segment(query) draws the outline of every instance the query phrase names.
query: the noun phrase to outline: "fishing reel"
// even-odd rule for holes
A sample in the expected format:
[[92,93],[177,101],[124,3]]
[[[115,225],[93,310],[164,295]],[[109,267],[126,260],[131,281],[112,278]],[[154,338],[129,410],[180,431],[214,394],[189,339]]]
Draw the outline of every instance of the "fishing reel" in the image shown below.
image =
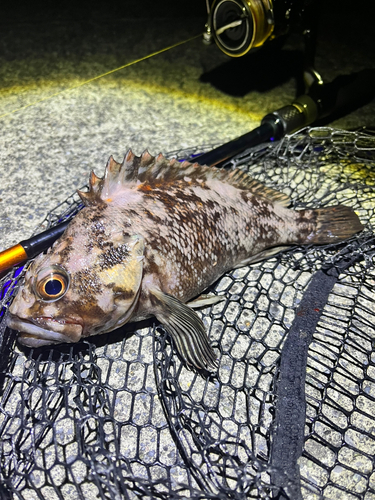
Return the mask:
[[317,13],[316,0],[211,0],[206,0],[208,17],[203,36],[203,41],[208,44],[214,41],[221,51],[231,57],[242,57],[251,50],[262,47],[265,43],[292,32],[300,33],[304,37],[305,45],[305,72],[304,76],[306,87],[310,87],[314,83],[322,83],[321,77],[316,71],[314,67],[315,46],[317,25]]

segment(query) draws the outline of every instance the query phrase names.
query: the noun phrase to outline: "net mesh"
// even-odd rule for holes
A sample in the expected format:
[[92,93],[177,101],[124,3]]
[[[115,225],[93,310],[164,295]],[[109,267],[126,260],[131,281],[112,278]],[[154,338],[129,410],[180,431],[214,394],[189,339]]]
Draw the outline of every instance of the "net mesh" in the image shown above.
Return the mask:
[[[351,132],[322,128],[301,131],[277,143],[248,150],[226,164],[248,170],[255,178],[290,195],[294,209],[342,204],[354,207],[365,227],[362,233],[343,243],[318,247],[296,247],[264,262],[228,272],[210,290],[223,296],[223,301],[199,311],[219,360],[219,371],[206,377],[185,368],[163,328],[152,320],[141,324],[131,324],[107,335],[89,338],[77,344],[31,350],[17,345],[15,332],[5,327],[6,313],[24,272],[14,269],[1,280],[1,310],[0,497],[6,499],[120,499],[124,498],[197,499],[289,498],[295,486],[305,499],[332,498],[375,498],[374,456],[375,452],[375,256],[374,235],[375,213],[375,135],[368,131]],[[331,291],[309,346],[305,382],[306,411],[302,455],[298,460],[299,474],[295,476],[272,458],[282,348],[302,299],[316,272],[354,255],[353,262],[341,271]],[[75,194],[46,216],[42,229],[72,216],[81,207]],[[177,158],[192,158],[202,148],[170,153]]]

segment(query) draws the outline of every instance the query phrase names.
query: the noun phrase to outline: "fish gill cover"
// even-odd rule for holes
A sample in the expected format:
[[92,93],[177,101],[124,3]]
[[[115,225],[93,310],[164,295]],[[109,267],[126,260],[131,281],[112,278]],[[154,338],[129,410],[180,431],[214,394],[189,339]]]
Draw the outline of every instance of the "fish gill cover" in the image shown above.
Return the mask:
[[[254,178],[291,196],[293,209],[343,204],[355,209],[366,229],[348,241],[333,245],[297,247],[263,262],[226,273],[210,290],[224,295],[225,301],[199,311],[220,363],[218,371],[205,377],[184,367],[163,328],[152,320],[143,325],[131,324],[113,333],[88,338],[76,345],[63,345],[32,350],[18,346],[15,332],[6,328],[4,319],[18,284],[15,269],[2,279],[0,339],[1,396],[0,411],[0,499],[107,499],[158,498],[162,499],[327,498],[375,498],[374,454],[375,450],[375,239],[375,134],[319,128],[302,131],[276,144],[254,148],[242,154],[227,164],[248,170]],[[44,225],[51,226],[75,213],[80,200],[75,194],[47,215]],[[170,153],[178,158],[189,158],[200,150],[194,149]]]

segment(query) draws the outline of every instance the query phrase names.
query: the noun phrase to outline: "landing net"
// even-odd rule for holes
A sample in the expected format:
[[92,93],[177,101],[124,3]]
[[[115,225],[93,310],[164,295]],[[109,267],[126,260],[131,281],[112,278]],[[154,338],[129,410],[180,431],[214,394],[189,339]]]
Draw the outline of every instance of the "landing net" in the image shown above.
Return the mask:
[[[0,367],[1,398],[0,407],[0,498],[33,500],[118,499],[152,498],[161,499],[330,498],[375,499],[374,455],[375,451],[375,135],[366,131],[353,132],[321,128],[302,131],[277,143],[252,149],[230,161],[225,168],[241,167],[255,178],[290,195],[293,209],[341,204],[354,207],[366,230],[342,244],[294,248],[274,258],[227,273],[210,290],[226,299],[200,312],[220,364],[217,373],[207,377],[185,369],[163,328],[151,319],[147,324],[132,324],[106,335],[89,338],[77,344],[31,350],[16,344],[17,333],[6,328],[4,318],[25,271],[13,270],[1,280]],[[79,207],[79,197],[74,194],[45,217],[44,229],[75,214]],[[177,158],[190,158],[203,151],[199,148],[170,153]]]

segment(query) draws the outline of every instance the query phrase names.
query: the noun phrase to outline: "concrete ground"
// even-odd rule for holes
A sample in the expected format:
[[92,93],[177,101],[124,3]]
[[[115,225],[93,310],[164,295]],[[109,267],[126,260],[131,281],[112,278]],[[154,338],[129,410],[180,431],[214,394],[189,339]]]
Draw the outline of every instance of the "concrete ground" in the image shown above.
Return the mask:
[[[301,39],[297,36],[290,37],[282,50],[259,51],[238,59],[230,59],[215,46],[203,46],[201,36],[177,47],[69,91],[72,87],[152,53],[202,33],[206,18],[204,0],[189,2],[108,2],[92,7],[87,4],[50,6],[40,2],[13,4],[3,11],[0,33],[0,173],[0,250],[30,235],[46,213],[87,181],[91,168],[101,175],[110,153],[120,160],[130,146],[139,155],[146,147],[153,154],[199,145],[223,143],[255,128],[266,113],[291,102],[298,92],[301,69]],[[351,2],[340,2],[340,11],[327,6],[322,10],[316,61],[317,68],[328,83],[341,74],[347,74],[374,67],[374,49],[369,1],[354,13]],[[349,128],[375,125],[375,101],[331,123],[336,127]]]

